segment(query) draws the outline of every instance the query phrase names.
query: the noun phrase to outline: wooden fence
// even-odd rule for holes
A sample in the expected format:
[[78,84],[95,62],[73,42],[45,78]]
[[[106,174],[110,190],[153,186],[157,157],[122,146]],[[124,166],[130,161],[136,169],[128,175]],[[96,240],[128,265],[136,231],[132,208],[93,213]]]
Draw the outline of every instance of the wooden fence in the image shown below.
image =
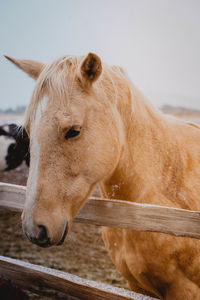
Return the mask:
[[[182,236],[200,239],[200,212],[161,206],[134,203],[132,202],[91,197],[75,219],[75,222],[79,222],[104,226],[123,228],[129,228],[134,230],[159,232],[171,234],[177,236]],[[152,298],[144,296],[122,289],[88,280],[63,272],[31,264],[5,257],[0,257],[0,277],[32,291],[59,299],[78,300],[106,300],[111,299],[115,300],[124,299],[135,299],[147,300]],[[22,211],[24,205],[26,188],[22,186],[0,183],[0,208],[18,211]]]
[[[42,295],[48,296],[52,298],[70,300],[129,300],[138,299],[138,295],[133,292],[101,283],[89,280],[87,280],[71,274],[37,265],[6,257],[0,256],[0,276],[3,280],[7,280],[18,286],[36,293]],[[153,298],[145,297],[140,299],[148,300]]]
[[[146,204],[142,204],[126,201],[106,199],[95,197],[91,197],[74,220],[75,222],[92,224],[102,226],[122,228],[128,228],[139,231],[146,231],[167,233],[178,236],[190,237],[200,239],[200,212],[169,207]],[[26,188],[22,186],[0,183],[0,207],[21,212],[23,209],[25,201],[25,196]]]

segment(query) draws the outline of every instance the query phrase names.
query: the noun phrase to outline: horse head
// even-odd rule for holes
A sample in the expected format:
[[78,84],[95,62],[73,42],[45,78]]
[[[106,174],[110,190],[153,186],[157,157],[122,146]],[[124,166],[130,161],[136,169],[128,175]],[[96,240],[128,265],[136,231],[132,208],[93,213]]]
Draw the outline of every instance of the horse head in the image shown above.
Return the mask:
[[62,244],[74,218],[86,201],[97,183],[109,177],[114,171],[118,163],[122,150],[123,131],[115,97],[115,87],[111,76],[97,55],[90,53],[85,57],[64,56],[47,65],[33,61],[7,58],[37,81],[26,115],[25,126],[30,139],[30,170],[27,184],[26,201],[22,217],[24,232],[30,241],[44,247]]

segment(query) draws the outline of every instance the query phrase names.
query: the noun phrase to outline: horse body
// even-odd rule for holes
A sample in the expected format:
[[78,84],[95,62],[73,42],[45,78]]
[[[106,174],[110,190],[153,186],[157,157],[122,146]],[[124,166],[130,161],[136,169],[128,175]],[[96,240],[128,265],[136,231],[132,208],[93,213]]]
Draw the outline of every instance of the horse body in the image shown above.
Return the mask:
[[[165,116],[152,108],[134,87],[133,93],[134,97],[134,105],[131,110],[131,98],[118,103],[124,107],[120,109],[124,126],[126,133],[130,133],[124,146],[124,152],[121,156],[117,167],[111,177],[107,179],[100,184],[104,197],[154,204],[178,207],[194,210],[200,210],[200,205],[198,198],[200,188],[199,184],[200,180],[200,155],[199,151],[200,139],[200,133],[199,128],[185,122],[169,116]],[[164,299],[200,299],[200,275],[199,271],[200,253],[200,241],[186,238],[177,238],[163,234],[139,232],[126,229],[103,228],[103,238],[107,248],[117,268],[128,281],[131,288],[139,292],[150,291],[149,295],[155,295]]]
[[[152,110],[148,112],[149,108],[145,108],[145,103],[141,104],[142,98],[141,96],[139,106],[144,105],[143,110],[145,118],[139,117],[135,107],[134,116],[129,129],[132,133],[132,144],[130,136],[125,146],[125,153],[113,175],[101,185],[104,197],[119,199],[128,199],[132,201],[185,208],[199,211],[200,205],[198,200],[200,175],[199,170],[199,149],[198,145],[200,141],[199,130],[194,128],[185,122],[157,114],[152,115]],[[199,287],[200,279],[199,275],[200,245],[199,241],[183,238],[177,238],[163,234],[139,232],[123,229],[103,228],[103,238],[113,260],[118,269],[128,281],[131,288],[139,292],[149,291],[151,295],[155,295],[164,299],[200,299],[200,291]],[[127,114],[131,111],[127,109]],[[146,122],[148,113],[148,122]]]
[[[100,59],[95,54],[89,54],[86,58],[64,57],[47,66],[31,61],[10,60],[34,78],[39,78],[27,112],[26,125],[30,138],[31,163],[27,189],[27,198],[23,216],[24,231],[30,240],[42,246],[48,246],[62,243],[74,217],[87,200],[95,185],[99,183],[103,197],[199,210],[200,176],[200,132],[199,127],[165,115],[151,106],[141,93],[134,87],[122,69],[103,65],[103,73]],[[138,232],[127,229],[103,228],[103,239],[114,263],[134,291],[156,296],[162,299],[200,299],[200,241],[194,239],[173,237],[165,234]],[[44,98],[48,99],[43,106]]]

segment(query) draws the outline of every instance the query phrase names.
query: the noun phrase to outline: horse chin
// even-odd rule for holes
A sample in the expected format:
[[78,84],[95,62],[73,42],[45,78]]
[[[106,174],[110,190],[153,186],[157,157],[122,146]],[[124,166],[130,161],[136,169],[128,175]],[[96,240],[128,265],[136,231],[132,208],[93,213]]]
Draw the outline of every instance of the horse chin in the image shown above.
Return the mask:
[[52,245],[49,238],[44,242],[38,242],[38,240],[29,236],[24,230],[24,232],[25,234],[28,239],[31,243],[35,244],[40,247],[45,248],[52,246]]
[[[54,243],[56,242],[52,243],[49,238],[45,243],[41,243],[37,241],[33,240],[31,240],[31,242],[38,245],[39,247],[46,248],[53,246],[61,246],[64,242],[65,239],[68,232],[68,224],[66,224],[65,227],[64,231],[60,240],[56,243]],[[27,235],[26,233],[26,236],[30,239]]]
[[49,240],[45,243],[44,244],[40,243],[42,244],[39,243],[35,243],[38,244],[36,245],[43,248],[47,248],[52,246],[52,245]]
[[69,229],[68,222],[66,222],[62,235],[59,241],[57,242],[51,242],[49,238],[46,243],[43,244],[37,243],[38,246],[45,248],[53,246],[61,246],[63,244],[66,237]]

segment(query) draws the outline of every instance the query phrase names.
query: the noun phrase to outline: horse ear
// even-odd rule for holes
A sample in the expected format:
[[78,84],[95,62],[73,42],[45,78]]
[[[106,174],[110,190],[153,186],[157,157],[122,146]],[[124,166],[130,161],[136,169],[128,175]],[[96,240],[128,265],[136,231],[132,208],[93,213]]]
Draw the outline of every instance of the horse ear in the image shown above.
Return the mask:
[[98,79],[102,72],[102,67],[101,60],[97,55],[93,53],[89,53],[85,59],[83,61],[80,68],[81,74],[84,80],[89,83],[93,83],[94,82]]
[[5,58],[12,62],[15,65],[26,73],[31,77],[34,79],[37,79],[45,65],[43,63],[31,60],[27,60],[15,59],[11,57],[5,55]]

